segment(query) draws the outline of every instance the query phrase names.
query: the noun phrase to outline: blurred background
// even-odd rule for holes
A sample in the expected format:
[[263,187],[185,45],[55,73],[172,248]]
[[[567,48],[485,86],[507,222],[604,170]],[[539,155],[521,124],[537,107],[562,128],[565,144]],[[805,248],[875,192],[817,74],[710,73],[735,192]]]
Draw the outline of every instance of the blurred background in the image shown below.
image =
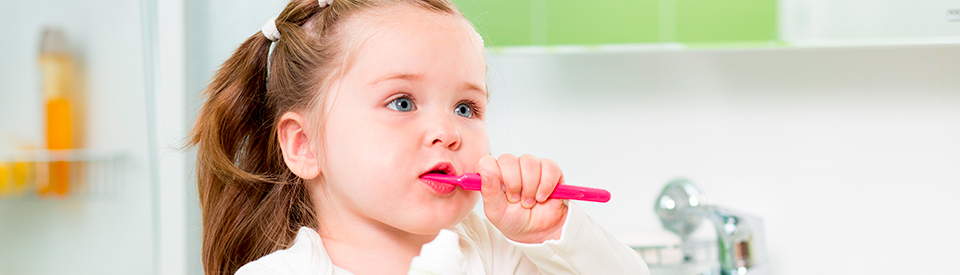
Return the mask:
[[[700,187],[706,204],[742,211],[762,220],[764,260],[746,274],[954,274],[960,249],[960,125],[960,2],[949,0],[598,0],[594,1],[500,0],[455,0],[479,31],[487,44],[488,84],[491,92],[488,124],[493,154],[532,154],[559,162],[568,183],[609,189],[614,196],[608,204],[579,203],[597,222],[639,250],[657,274],[704,274],[710,271],[678,269],[691,255],[672,256],[682,239],[664,229],[654,209],[663,186],[676,179],[686,179]],[[0,97],[0,274],[200,274],[200,220],[193,168],[194,150],[181,149],[201,101],[198,95],[215,70],[237,46],[282,9],[287,0],[0,1]],[[703,224],[700,237],[717,239],[710,224]]]

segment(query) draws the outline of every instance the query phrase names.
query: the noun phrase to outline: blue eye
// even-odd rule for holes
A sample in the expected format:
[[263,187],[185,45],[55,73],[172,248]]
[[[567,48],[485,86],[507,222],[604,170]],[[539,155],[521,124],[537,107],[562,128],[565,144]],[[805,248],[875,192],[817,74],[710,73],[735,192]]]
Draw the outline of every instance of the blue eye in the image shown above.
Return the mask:
[[474,113],[474,107],[469,103],[459,103],[455,108],[454,112],[458,115],[464,117],[473,117]]
[[415,110],[414,102],[409,98],[405,97],[401,97],[395,99],[389,103],[388,103],[387,107],[394,110],[402,112],[409,112]]

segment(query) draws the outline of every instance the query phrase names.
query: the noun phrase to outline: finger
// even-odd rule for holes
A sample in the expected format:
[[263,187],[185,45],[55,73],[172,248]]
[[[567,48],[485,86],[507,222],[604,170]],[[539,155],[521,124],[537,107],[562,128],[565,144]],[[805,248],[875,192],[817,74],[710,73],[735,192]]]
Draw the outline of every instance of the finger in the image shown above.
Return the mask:
[[511,203],[516,203],[520,201],[520,193],[522,189],[519,163],[516,156],[509,154],[504,154],[499,157],[497,161],[501,174],[501,179],[504,186],[505,193],[507,200]]
[[524,154],[518,160],[520,166],[520,170],[522,182],[521,198],[522,206],[526,208],[532,208],[536,203],[536,197],[541,176],[541,163],[539,159],[531,155]]
[[[481,194],[483,199],[484,207],[491,209],[501,209],[506,206],[507,203],[502,186],[500,171],[497,161],[491,156],[483,156],[478,162],[476,168],[481,177]],[[491,211],[484,211],[489,213]]]
[[538,187],[536,201],[539,202],[545,202],[551,193],[552,194],[557,185],[562,182],[562,172],[557,164],[551,160],[547,159],[541,159],[541,175],[540,182]]

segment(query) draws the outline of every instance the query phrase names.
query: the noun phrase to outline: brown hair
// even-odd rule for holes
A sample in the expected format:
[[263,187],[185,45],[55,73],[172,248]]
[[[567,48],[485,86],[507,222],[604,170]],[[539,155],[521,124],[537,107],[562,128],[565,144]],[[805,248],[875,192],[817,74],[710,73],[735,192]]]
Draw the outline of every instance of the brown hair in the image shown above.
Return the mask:
[[[461,15],[449,0],[374,1],[336,0],[329,6],[321,8],[316,0],[292,0],[280,14],[275,22],[282,38],[273,43],[259,32],[248,38],[220,68],[204,92],[206,99],[193,130],[191,144],[198,147],[197,160],[198,185],[202,216],[202,260],[205,273],[210,275],[233,274],[241,266],[277,250],[290,247],[300,227],[318,228],[318,222],[308,187],[285,166],[277,138],[277,124],[282,114],[289,111],[317,110],[329,79],[346,67],[348,52],[343,41],[347,34],[338,34],[337,22],[370,8],[402,3],[441,13]],[[274,48],[270,54],[271,42]]]

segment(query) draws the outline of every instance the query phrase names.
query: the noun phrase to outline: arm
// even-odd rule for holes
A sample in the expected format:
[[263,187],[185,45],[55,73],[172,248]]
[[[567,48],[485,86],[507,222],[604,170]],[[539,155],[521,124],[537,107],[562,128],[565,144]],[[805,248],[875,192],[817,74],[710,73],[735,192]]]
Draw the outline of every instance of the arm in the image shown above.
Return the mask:
[[561,238],[557,240],[550,240],[537,244],[528,244],[507,240],[512,245],[523,252],[538,268],[542,274],[649,274],[648,269],[641,257],[625,244],[621,243],[592,220],[575,203],[570,203],[566,221],[563,227]]
[[570,203],[566,221],[562,226],[563,232],[558,240],[550,240],[535,244],[529,244],[513,241],[506,237],[489,221],[475,214],[468,216],[456,229],[471,246],[464,248],[466,254],[477,256],[468,262],[469,269],[475,274],[648,274],[648,269],[637,253],[614,238],[586,215],[576,204]]
[[[507,154],[498,159],[488,156],[481,158],[476,169],[481,174],[484,212],[491,226],[496,228],[485,231],[496,231],[510,247],[502,250],[497,248],[498,238],[491,238],[492,248],[512,256],[514,251],[521,251],[525,259],[533,263],[542,274],[647,274],[647,268],[637,253],[611,236],[582,212],[575,204],[569,204],[561,200],[548,198],[558,184],[563,182],[562,173],[556,163],[528,155],[517,157]],[[502,256],[492,255],[494,259],[503,261]]]

